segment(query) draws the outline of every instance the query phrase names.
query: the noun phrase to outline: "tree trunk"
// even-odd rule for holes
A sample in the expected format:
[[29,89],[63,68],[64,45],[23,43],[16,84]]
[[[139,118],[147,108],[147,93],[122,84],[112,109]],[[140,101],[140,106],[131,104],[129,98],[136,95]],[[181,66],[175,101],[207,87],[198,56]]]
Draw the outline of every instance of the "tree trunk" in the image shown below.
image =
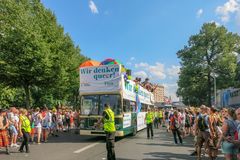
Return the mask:
[[25,85],[24,87],[25,95],[25,100],[26,108],[30,108],[31,106],[31,99],[30,86],[29,85]]
[[211,107],[212,106],[211,101],[211,92],[212,94],[211,89],[212,86],[211,81],[211,76],[209,72],[208,75],[208,100],[207,104],[208,102],[208,107]]

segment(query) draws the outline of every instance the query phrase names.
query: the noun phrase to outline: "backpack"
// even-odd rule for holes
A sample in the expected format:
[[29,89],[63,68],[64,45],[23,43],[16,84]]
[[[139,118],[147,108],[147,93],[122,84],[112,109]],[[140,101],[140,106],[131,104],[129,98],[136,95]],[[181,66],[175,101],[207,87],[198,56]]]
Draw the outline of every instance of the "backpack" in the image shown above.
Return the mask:
[[233,135],[230,134],[230,130],[229,132],[229,136],[235,137],[234,138],[234,140],[238,140],[238,134],[237,127],[235,123],[233,121],[229,120],[229,123],[230,121],[233,125],[232,124],[233,128],[229,128],[233,130]]
[[190,117],[187,113],[186,115],[185,124],[188,125],[190,125]]
[[198,128],[200,131],[204,131],[209,128],[208,127],[208,126],[205,119],[207,117],[205,116],[199,116],[198,121]]
[[169,119],[171,120],[171,124],[170,128],[173,129],[179,129],[180,128],[179,124],[178,119],[177,119],[173,116]]

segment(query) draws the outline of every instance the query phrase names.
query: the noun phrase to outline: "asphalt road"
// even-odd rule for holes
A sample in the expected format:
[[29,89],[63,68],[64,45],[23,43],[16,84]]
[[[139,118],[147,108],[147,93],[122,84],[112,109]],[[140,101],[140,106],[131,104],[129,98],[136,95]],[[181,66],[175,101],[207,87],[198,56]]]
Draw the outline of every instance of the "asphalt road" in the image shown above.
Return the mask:
[[[12,155],[5,155],[3,151],[0,151],[0,159],[3,160],[106,160],[106,152],[104,138],[98,137],[81,136],[73,133],[63,133],[58,137],[50,137],[48,143],[43,143],[39,145],[35,144],[30,144],[30,153],[19,153],[16,148],[11,148]],[[184,139],[184,145],[175,145],[173,142],[173,138],[171,133],[166,133],[166,131],[162,129],[155,129],[154,132],[155,134],[153,139],[146,139],[146,130],[141,131],[137,135],[133,137],[129,136],[121,139],[117,139],[115,148],[116,154],[118,160],[190,160],[197,159],[188,155],[194,150],[193,145],[193,137],[188,137]],[[219,158],[218,160],[223,159]]]

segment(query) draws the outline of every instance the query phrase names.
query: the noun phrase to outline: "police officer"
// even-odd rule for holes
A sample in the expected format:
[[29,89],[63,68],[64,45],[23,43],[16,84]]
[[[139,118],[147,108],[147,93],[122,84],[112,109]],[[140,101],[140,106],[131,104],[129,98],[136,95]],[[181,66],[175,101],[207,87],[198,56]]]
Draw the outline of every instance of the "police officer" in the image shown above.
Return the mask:
[[104,130],[106,134],[106,141],[107,155],[107,159],[110,160],[114,160],[116,159],[115,154],[114,146],[115,142],[115,133],[116,129],[115,128],[114,113],[111,109],[109,105],[108,104],[104,104],[105,109],[103,113],[103,120],[104,126]]
[[147,125],[147,138],[149,139],[150,138],[149,131],[150,129],[151,135],[152,140],[153,138],[153,123],[154,117],[153,113],[152,113],[150,108],[148,108],[148,112],[146,114],[145,121]]

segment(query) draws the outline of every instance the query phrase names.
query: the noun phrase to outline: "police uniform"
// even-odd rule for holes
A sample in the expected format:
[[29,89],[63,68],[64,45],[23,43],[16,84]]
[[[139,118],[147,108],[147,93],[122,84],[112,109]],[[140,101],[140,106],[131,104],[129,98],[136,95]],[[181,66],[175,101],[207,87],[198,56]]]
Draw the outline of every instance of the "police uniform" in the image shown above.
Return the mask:
[[114,117],[114,113],[109,107],[105,109],[103,113],[104,129],[104,130],[106,134],[106,141],[107,155],[107,159],[110,160],[114,160],[116,159],[115,154],[114,146],[115,142],[115,131],[116,133],[115,124]]

